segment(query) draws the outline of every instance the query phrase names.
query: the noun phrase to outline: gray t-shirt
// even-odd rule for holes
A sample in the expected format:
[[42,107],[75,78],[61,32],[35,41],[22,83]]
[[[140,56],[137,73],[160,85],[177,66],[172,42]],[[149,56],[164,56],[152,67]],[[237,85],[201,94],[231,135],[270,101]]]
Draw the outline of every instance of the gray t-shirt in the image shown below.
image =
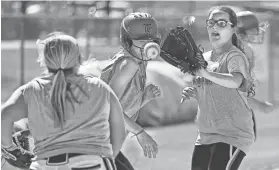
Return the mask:
[[[247,92],[241,92],[237,89],[227,88],[212,82],[204,79],[201,84],[194,84],[197,88],[197,99],[199,107],[197,116],[198,132],[198,137],[196,141],[196,145],[217,143],[218,142],[223,142],[234,146],[240,149],[244,152],[248,151],[249,147],[254,141],[254,135],[253,126],[252,113],[247,103]],[[234,46],[226,53],[222,55],[218,61],[211,61],[211,52],[205,53],[204,55],[209,64],[207,69],[214,72],[227,73],[240,72],[247,81],[251,79],[249,71],[249,63],[245,55]],[[245,66],[240,64],[239,60],[244,60]]]
[[109,123],[110,105],[110,97],[113,92],[111,88],[104,82],[98,78],[93,78],[73,75],[67,77],[67,81],[72,83],[67,88],[72,89],[67,92],[66,99],[65,122],[62,129],[54,126],[54,120],[52,107],[50,101],[50,91],[53,77],[44,77],[35,79],[26,84],[24,91],[24,98],[28,107],[28,113],[29,127],[35,142],[34,154],[40,159],[64,153],[84,153],[96,155],[112,157],[113,152],[110,140],[110,127]]
[[[142,104],[145,90],[146,80],[146,72],[147,62],[143,60],[135,74],[126,87],[124,92],[122,96],[118,96],[120,102],[122,106],[124,113],[134,121],[136,121],[138,117],[140,108],[142,107]],[[125,60],[133,60],[137,62],[139,62],[135,58],[125,51],[121,51],[114,56],[110,62],[102,71],[100,78],[108,84],[110,85],[110,82],[115,75],[115,70],[117,65],[122,63]]]

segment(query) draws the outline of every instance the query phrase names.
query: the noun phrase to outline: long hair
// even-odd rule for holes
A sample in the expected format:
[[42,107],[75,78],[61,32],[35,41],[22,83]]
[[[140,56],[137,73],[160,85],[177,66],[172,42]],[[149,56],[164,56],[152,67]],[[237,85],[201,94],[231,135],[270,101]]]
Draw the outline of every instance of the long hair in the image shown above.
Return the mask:
[[76,39],[70,36],[63,33],[51,33],[46,39],[40,42],[43,46],[41,49],[41,54],[38,59],[41,65],[45,67],[49,73],[51,73],[54,75],[50,92],[50,100],[53,110],[54,121],[54,125],[57,126],[63,127],[65,119],[66,95],[68,88],[68,84],[66,78],[68,74],[73,72],[80,64],[80,53],[78,45]]
[[[232,24],[233,24],[232,27],[235,28],[237,27],[237,18],[236,14],[231,8],[224,6],[216,6],[218,7],[214,7],[210,9],[209,15],[215,10],[219,10],[224,12],[228,14],[229,14],[229,19]],[[238,37],[236,33],[235,32],[232,36],[232,44],[238,48],[244,53],[245,53],[244,50],[244,46],[240,39]]]

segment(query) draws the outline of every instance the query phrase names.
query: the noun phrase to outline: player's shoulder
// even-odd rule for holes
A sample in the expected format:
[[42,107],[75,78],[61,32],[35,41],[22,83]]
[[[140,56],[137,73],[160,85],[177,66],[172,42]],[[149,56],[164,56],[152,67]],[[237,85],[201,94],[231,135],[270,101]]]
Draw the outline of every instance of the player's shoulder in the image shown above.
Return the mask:
[[136,66],[138,65],[137,61],[138,60],[134,58],[130,53],[126,51],[121,51],[123,52],[118,53],[116,57],[117,62],[118,61],[117,63],[124,68],[125,67],[131,67]]
[[122,53],[118,53],[116,57],[114,58],[115,62],[114,60],[115,68],[116,68],[115,71],[118,72],[122,73],[123,72],[129,72],[129,71],[133,72],[133,70],[137,70],[139,67],[139,65],[137,59],[132,56],[127,52],[120,52]]
[[241,56],[245,56],[245,53],[235,46],[231,46],[233,47],[228,51],[227,55],[229,56],[233,56],[237,55]]
[[233,46],[229,52],[228,50],[227,57],[227,61],[228,61],[233,58],[237,58],[241,60],[244,60],[248,62],[248,59],[245,53],[238,48],[234,46]]
[[91,86],[91,88],[96,88],[104,90],[110,92],[112,91],[109,85],[99,77],[87,76],[85,78],[87,83],[88,83],[89,86]]
[[21,87],[25,89],[30,89],[37,90],[37,91],[42,89],[43,88],[47,85],[52,83],[51,80],[52,79],[48,76],[42,76],[34,78],[24,85]]

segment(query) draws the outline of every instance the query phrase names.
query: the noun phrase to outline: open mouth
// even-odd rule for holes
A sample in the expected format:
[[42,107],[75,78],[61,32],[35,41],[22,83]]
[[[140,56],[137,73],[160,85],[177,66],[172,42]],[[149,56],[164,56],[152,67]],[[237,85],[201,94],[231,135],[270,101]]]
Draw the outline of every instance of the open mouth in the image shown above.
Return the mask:
[[210,35],[214,38],[219,39],[220,38],[220,34],[218,32],[214,32]]

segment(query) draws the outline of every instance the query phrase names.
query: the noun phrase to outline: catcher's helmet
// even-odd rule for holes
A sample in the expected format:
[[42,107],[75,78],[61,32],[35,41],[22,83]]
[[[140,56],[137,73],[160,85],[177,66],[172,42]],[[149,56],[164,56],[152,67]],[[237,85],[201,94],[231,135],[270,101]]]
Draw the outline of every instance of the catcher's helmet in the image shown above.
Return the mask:
[[237,33],[242,39],[251,43],[263,43],[264,39],[264,34],[266,30],[269,25],[268,22],[265,21],[259,22],[257,18],[252,12],[248,11],[243,11],[238,13],[237,14],[237,21],[238,19],[237,28]]
[[138,13],[132,13],[126,16],[122,21],[120,29],[120,37],[121,45],[125,48],[129,48],[132,44],[131,40],[155,40],[158,44],[160,37],[160,36],[158,32],[158,28],[157,23],[154,17],[147,13],[142,13],[136,12]]
[[244,11],[237,13],[237,22],[238,20],[237,27],[238,27],[240,31],[244,31],[240,33],[245,33],[246,29],[247,30],[255,29],[257,32],[256,31],[257,35],[259,31],[259,22],[255,15],[252,12],[248,11]]

